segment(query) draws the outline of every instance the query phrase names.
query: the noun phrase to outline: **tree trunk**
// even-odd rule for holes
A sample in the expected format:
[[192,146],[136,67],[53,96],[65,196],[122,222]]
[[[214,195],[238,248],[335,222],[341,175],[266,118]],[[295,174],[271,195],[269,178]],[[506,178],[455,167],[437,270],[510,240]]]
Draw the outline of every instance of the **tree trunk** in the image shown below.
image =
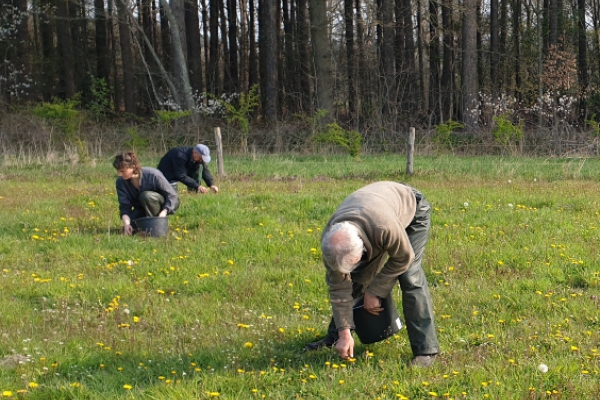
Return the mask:
[[29,75],[30,71],[30,57],[31,55],[29,45],[30,40],[29,27],[29,15],[27,11],[27,0],[14,0],[13,4],[18,11],[20,19],[19,19],[16,32],[16,50],[17,62],[15,66],[16,70],[21,71],[22,75],[25,76]]
[[301,96],[301,108],[304,113],[312,113],[313,109],[312,104],[312,96],[310,79],[311,73],[309,42],[309,30],[307,0],[298,0],[297,15],[297,27],[298,25],[297,43],[300,61],[299,70],[299,76]]
[[520,31],[521,17],[520,19],[521,11],[521,0],[513,0],[512,4],[513,6],[512,22],[513,38],[514,62],[515,91],[515,97],[518,101],[522,101],[522,87],[520,67],[522,62],[521,57],[521,51],[520,47],[521,43]]
[[256,37],[256,17],[255,0],[249,0],[249,87],[251,88],[255,85],[259,83],[259,73],[258,68],[259,64],[257,48]]
[[548,43],[548,47],[556,46],[558,43],[558,0],[549,0],[549,30]]
[[[161,37],[162,53],[162,61],[163,65],[167,66],[171,66],[171,36],[170,29],[167,16],[161,1],[159,6],[160,22]],[[115,0],[118,2],[119,0]]]
[[173,54],[174,66],[173,71],[176,77],[179,77],[175,84],[183,103],[181,105],[184,110],[189,110],[195,113],[194,100],[193,101],[192,90],[189,81],[187,65],[184,52],[184,44],[180,34],[181,30],[178,25],[178,21],[172,11],[167,0],[161,0],[161,4],[163,5],[171,30],[171,39]]
[[286,106],[288,112],[297,112],[298,108],[297,97],[298,90],[296,85],[298,81],[296,74],[297,70],[297,59],[294,50],[294,29],[292,17],[293,13],[293,0],[282,0],[282,11],[284,32],[283,39],[283,57],[284,63],[281,63],[282,68],[280,76],[283,80],[284,93],[286,97]]
[[278,53],[277,34],[278,23],[279,19],[276,12],[277,8],[276,4],[276,0],[260,0],[259,5],[259,42],[261,50],[260,53],[260,68],[262,92],[263,115],[268,123],[277,122],[278,104],[278,94],[279,82],[277,57]]
[[477,0],[465,0],[463,3],[463,12],[462,35],[463,51],[461,87],[462,91],[462,123],[469,129],[473,129],[477,127],[478,116],[477,97],[477,84],[478,80],[477,53]]
[[442,0],[442,22],[444,35],[443,36],[443,64],[441,84],[442,107],[441,112],[441,121],[446,121],[453,118],[453,105],[454,61],[454,37],[453,33],[452,6],[452,0]]
[[248,76],[249,61],[248,54],[249,50],[248,41],[248,27],[247,0],[240,0],[240,29],[241,33],[240,36],[239,79],[240,93],[246,93],[249,91]]
[[506,66],[508,33],[508,4],[510,0],[500,0],[500,10],[499,27],[500,31],[499,46],[499,79],[498,88],[501,93],[506,93],[506,88],[504,86],[508,79],[508,67]]
[[67,0],[56,0],[56,7],[57,17],[61,20],[57,25],[58,41],[62,55],[62,64],[63,70],[62,77],[64,81],[64,87],[66,98],[70,98],[74,97],[76,93],[75,74],[75,65],[71,32],[69,23],[68,6]]
[[218,14],[219,10],[217,0],[209,0],[210,14],[210,19],[209,23],[210,29],[210,59],[207,68],[208,72],[207,83],[207,87],[209,92],[214,95],[218,95],[220,86],[219,81],[219,18]]
[[333,118],[333,82],[331,60],[331,50],[329,38],[327,10],[328,1],[322,0],[309,0],[309,9],[311,25],[311,31],[316,82],[317,98],[317,108],[329,111],[329,118]]
[[228,31],[229,49],[229,73],[231,84],[231,90],[236,93],[239,92],[239,83],[238,60],[238,47],[237,38],[238,34],[237,21],[237,13],[236,0],[228,0],[228,17],[229,27]]
[[429,0],[429,41],[429,72],[430,76],[429,83],[429,111],[432,117],[432,122],[437,125],[438,123],[442,122],[440,118],[441,104],[440,69],[440,52],[439,19],[438,3],[437,0]]
[[210,91],[208,83],[210,74],[209,73],[210,52],[209,43],[209,26],[210,22],[209,19],[208,10],[205,0],[200,0],[202,8],[202,25],[204,52],[204,67],[205,77],[204,81],[206,86],[204,91],[208,92]]
[[579,119],[582,124],[585,122],[587,111],[587,95],[589,80],[588,76],[587,55],[586,26],[585,18],[586,18],[585,0],[578,0],[578,71],[579,93]]
[[231,62],[229,48],[227,38],[228,38],[227,25],[227,19],[225,13],[225,0],[218,0],[219,8],[220,21],[219,28],[220,26],[221,48],[220,54],[223,62],[223,86],[219,88],[221,92],[224,90],[227,94],[233,92],[232,79],[230,75],[231,67]]
[[382,26],[382,34],[380,44],[380,56],[382,72],[381,106],[384,123],[393,124],[396,111],[396,103],[397,89],[395,75],[395,62],[394,49],[395,43],[394,8],[393,0],[381,0],[381,9],[380,7]]
[[131,43],[131,35],[128,11],[128,6],[123,2],[127,0],[117,0],[116,3],[118,12],[119,26],[119,35],[121,51],[121,57],[123,73],[124,89],[125,111],[134,115],[136,111],[135,94],[135,83],[134,66],[133,53]]
[[203,92],[202,77],[201,46],[200,27],[198,3],[198,0],[185,0],[185,19],[186,37],[188,60],[190,85],[193,93],[197,95]]
[[498,40],[499,36],[498,21],[498,7],[499,3],[498,0],[491,0],[490,3],[490,75],[493,101],[495,102],[498,95],[498,73],[499,53]]
[[345,33],[346,39],[347,72],[348,88],[348,111],[350,119],[354,119],[356,111],[356,104],[357,102],[355,84],[356,68],[356,64],[354,38],[353,9],[353,0],[344,0]]
[[355,0],[356,32],[357,55],[358,63],[358,79],[359,93],[358,97],[360,105],[361,114],[364,116],[368,116],[372,110],[371,87],[371,74],[369,74],[366,57],[365,46],[364,42],[365,34],[364,21],[362,15],[362,9],[361,0]]

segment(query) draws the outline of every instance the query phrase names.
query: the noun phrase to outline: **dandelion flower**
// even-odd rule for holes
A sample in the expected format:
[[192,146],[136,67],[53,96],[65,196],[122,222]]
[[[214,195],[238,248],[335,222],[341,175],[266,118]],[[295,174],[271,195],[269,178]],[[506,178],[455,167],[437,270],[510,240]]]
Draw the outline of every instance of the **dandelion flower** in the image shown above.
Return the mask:
[[122,386],[124,387],[123,388],[126,390],[132,390],[133,386],[132,388],[132,385],[126,384]]

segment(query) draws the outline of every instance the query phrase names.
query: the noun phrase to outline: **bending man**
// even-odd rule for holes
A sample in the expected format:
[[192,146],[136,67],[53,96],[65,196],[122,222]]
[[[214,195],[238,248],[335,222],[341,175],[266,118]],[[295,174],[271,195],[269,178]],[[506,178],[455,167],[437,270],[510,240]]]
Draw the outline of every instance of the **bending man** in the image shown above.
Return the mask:
[[199,170],[202,166],[202,179],[206,184],[214,193],[218,193],[219,189],[214,184],[213,176],[207,166],[211,159],[209,148],[203,144],[198,144],[194,147],[177,147],[170,150],[165,154],[158,164],[157,169],[161,171],[172,186],[177,190],[177,183],[180,182],[187,186],[188,190],[193,192],[204,193],[208,192],[208,189],[202,186],[199,177]]
[[398,281],[402,292],[403,313],[414,357],[409,364],[420,366],[430,366],[439,350],[439,346],[435,329],[433,307],[427,281],[422,266],[422,258],[429,238],[431,206],[420,192],[406,185],[394,182],[376,182],[354,192],[344,200],[327,223],[322,238],[322,250],[333,315],[326,338],[306,345],[307,351],[334,346],[342,358],[346,359],[354,357],[354,340],[351,332],[355,329],[352,308],[356,300],[364,296],[364,306],[367,311],[377,315],[381,310],[381,300],[387,296]]

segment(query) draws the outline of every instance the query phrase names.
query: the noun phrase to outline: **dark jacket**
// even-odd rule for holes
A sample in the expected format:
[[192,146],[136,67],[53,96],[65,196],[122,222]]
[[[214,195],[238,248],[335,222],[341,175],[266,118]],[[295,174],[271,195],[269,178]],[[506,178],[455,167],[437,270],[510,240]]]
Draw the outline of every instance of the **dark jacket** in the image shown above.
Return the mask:
[[179,206],[179,202],[178,195],[160,171],[154,168],[148,167],[143,167],[140,172],[140,186],[138,190],[132,183],[119,177],[116,182],[116,187],[119,204],[120,216],[126,214],[132,219],[136,219],[142,207],[139,201],[139,197],[142,192],[151,191],[161,194],[166,199],[163,208],[167,210],[169,214],[173,214]]
[[200,184],[199,177],[199,169],[202,165],[202,178],[208,187],[213,186],[213,177],[207,166],[204,162],[196,163],[192,158],[193,147],[178,147],[170,150],[166,153],[160,161],[157,167],[164,175],[169,182],[181,182],[186,185],[189,189],[197,191]]

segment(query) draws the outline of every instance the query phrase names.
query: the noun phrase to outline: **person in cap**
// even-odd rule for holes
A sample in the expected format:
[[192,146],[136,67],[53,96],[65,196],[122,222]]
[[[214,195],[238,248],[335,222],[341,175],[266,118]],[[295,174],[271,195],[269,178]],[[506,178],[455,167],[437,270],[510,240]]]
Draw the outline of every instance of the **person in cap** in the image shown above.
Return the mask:
[[431,206],[419,191],[401,183],[383,181],[370,184],[350,194],[340,205],[329,220],[322,235],[321,244],[333,316],[330,323],[327,336],[320,340],[306,345],[305,350],[316,350],[323,347],[334,347],[343,359],[354,358],[353,319],[353,305],[364,297],[364,309],[375,315],[382,311],[381,302],[399,282],[402,293],[402,304],[405,323],[414,357],[409,364],[415,366],[430,366],[440,350],[435,328],[432,300],[422,265],[423,254],[429,238]]
[[193,147],[188,146],[178,147],[171,149],[163,156],[156,168],[161,171],[172,186],[176,189],[179,181],[188,187],[188,191],[201,193],[205,193],[209,190],[202,186],[199,177],[199,171],[202,166],[202,179],[205,183],[214,193],[218,193],[219,189],[214,184],[214,179],[207,165],[211,161],[210,150],[205,144],[198,144]]
[[135,152],[126,152],[115,156],[113,164],[118,173],[118,177],[116,181],[116,187],[119,204],[120,217],[123,223],[123,234],[128,235],[135,233],[136,229],[135,219],[151,216],[165,217],[169,214],[173,214],[180,204],[178,196],[176,192],[161,172],[154,168],[142,166]]

